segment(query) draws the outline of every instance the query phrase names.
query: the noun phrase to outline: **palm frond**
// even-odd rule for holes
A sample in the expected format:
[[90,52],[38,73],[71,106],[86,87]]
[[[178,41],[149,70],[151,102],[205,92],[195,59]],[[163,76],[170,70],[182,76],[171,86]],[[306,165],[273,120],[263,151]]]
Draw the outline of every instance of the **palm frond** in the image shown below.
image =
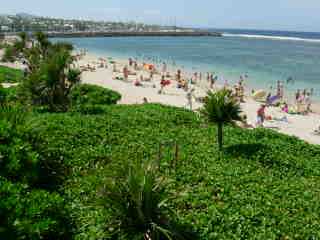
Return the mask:
[[234,121],[241,120],[241,115],[240,117],[241,110],[240,106],[232,96],[228,90],[220,90],[220,91],[213,93],[215,92],[208,92],[208,96],[207,97],[203,108],[201,111],[202,115],[210,122],[215,123],[220,123],[224,124],[231,123]]

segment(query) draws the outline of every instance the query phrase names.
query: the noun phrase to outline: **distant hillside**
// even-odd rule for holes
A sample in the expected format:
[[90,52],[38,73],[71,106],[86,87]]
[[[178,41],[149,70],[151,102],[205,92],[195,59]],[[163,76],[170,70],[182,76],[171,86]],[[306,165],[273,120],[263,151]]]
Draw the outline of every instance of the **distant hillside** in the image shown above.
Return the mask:
[[127,31],[144,32],[153,31],[192,30],[173,26],[164,26],[147,24],[135,22],[134,21],[128,22],[93,21],[87,20],[65,19],[45,17],[36,16],[31,14],[25,13],[19,13],[15,15],[0,15],[0,32],[18,32],[23,31],[32,32],[36,31],[53,32],[94,32],[123,31]]

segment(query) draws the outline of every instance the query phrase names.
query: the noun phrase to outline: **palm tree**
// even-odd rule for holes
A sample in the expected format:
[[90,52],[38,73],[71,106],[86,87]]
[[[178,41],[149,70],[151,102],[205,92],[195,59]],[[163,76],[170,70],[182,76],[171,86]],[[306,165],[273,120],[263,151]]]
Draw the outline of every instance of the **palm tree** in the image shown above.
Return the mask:
[[127,236],[128,239],[134,239],[171,240],[175,239],[179,240],[196,239],[198,238],[190,229],[190,227],[183,226],[176,223],[173,213],[169,208],[167,203],[169,200],[166,188],[168,183],[162,178],[157,177],[156,173],[156,169],[153,165],[139,164],[135,164],[127,167],[120,178],[112,178],[104,189],[103,194],[103,203],[105,207],[112,210],[114,214],[113,218],[114,222],[110,223],[114,229],[119,229],[114,233],[119,240],[123,236]]
[[201,113],[208,121],[208,122],[217,124],[218,130],[218,137],[217,135],[218,140],[219,150],[222,151],[223,141],[223,125],[231,123],[235,121],[240,121],[242,120],[240,115],[241,111],[240,105],[236,101],[232,96],[230,91],[224,89],[218,91],[214,93],[209,90],[203,109],[201,109]]
[[26,86],[30,86],[29,92],[34,93],[31,95],[34,104],[44,105],[48,106],[50,111],[66,111],[69,104],[69,100],[68,96],[73,86],[80,81],[80,71],[71,67],[73,59],[69,51],[62,48],[63,49],[57,49],[57,51],[48,58],[43,61],[40,65],[39,69],[30,74],[26,82]]
[[38,32],[36,33],[35,34],[35,39],[37,43],[37,48],[38,48],[40,53],[43,58],[48,54],[49,49],[51,45],[51,43],[48,39],[47,35],[42,32]]

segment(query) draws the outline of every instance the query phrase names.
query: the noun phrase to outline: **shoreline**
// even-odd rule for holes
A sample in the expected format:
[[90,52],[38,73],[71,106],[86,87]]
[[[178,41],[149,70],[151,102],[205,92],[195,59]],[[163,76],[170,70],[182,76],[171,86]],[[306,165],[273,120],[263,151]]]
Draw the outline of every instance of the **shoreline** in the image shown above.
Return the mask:
[[[176,88],[176,83],[172,80],[171,86],[165,88],[165,94],[159,94],[161,75],[155,75],[153,82],[142,82],[143,86],[138,87],[134,85],[134,81],[138,78],[140,74],[144,76],[148,76],[148,72],[143,70],[137,71],[137,75],[129,75],[128,81],[114,79],[117,76],[123,76],[122,71],[122,67],[128,65],[125,59],[114,58],[111,56],[105,56],[89,53],[76,63],[80,66],[89,64],[96,67],[96,71],[83,71],[82,78],[82,83],[93,84],[112,89],[118,92],[123,96],[119,104],[140,104],[144,103],[143,98],[147,99],[149,103],[157,103],[184,108],[188,108],[187,94],[184,90]],[[265,122],[265,128],[272,129],[284,134],[297,137],[312,144],[320,144],[320,136],[314,134],[314,130],[320,126],[320,115],[316,113],[310,113],[307,115],[294,115],[281,112],[278,107],[268,107],[265,115],[272,116],[274,120]],[[256,121],[256,112],[261,103],[254,101],[250,96],[246,96],[245,103],[241,103],[241,107],[248,120],[248,124],[255,125]],[[118,72],[114,73],[111,64],[107,64],[109,68],[99,68],[99,59],[108,57],[112,57],[112,60],[116,62]],[[205,88],[192,85],[192,88],[195,88],[195,97],[203,97],[207,93]],[[194,110],[199,109],[203,104],[194,100],[192,104]],[[286,116],[287,122],[280,120]],[[216,90],[222,86],[217,86]]]
[[222,33],[215,32],[201,31],[166,31],[160,32],[162,31],[146,32],[136,32],[124,31],[122,32],[72,32],[68,33],[60,32],[47,33],[49,38],[59,37],[68,38],[99,37],[205,37],[222,37]]
[[[188,79],[190,79],[195,71],[199,73],[201,72],[199,68],[195,68],[198,70],[194,70],[193,67],[184,65],[177,65],[173,66],[172,64],[168,64],[168,70],[171,72],[176,72],[178,68],[179,69],[180,69],[185,73],[184,76]],[[258,91],[263,90],[267,92],[269,91],[264,87],[260,87],[256,85],[254,86],[251,84],[245,83],[245,87],[246,89],[245,93],[246,95],[251,97],[251,91],[253,90]],[[127,64],[129,56],[121,56],[113,54],[109,54],[108,57],[112,56],[111,57],[116,60],[123,65],[129,65]],[[319,115],[320,117],[320,99],[316,99],[312,98],[312,112]],[[289,105],[293,105],[294,103],[294,99],[293,92],[286,91],[285,96],[284,98]],[[101,53],[90,51],[88,55],[89,57],[93,59],[94,58],[98,59],[100,56],[105,57],[107,56],[103,53]],[[222,87],[223,87],[223,84],[221,80],[218,80],[218,82],[217,86]],[[230,87],[235,84],[237,84],[233,81],[229,81],[228,83]],[[202,82],[205,82],[205,74],[204,70],[202,73],[203,77]],[[153,64],[160,69],[161,68],[160,64]],[[210,90],[208,86],[207,88],[204,88],[205,92],[206,91]],[[202,83],[202,88],[207,84],[205,83],[203,85]],[[224,76],[223,79],[227,79]],[[138,61],[143,61],[139,59]],[[134,59],[132,56],[130,57]]]
[[[171,80],[171,85],[165,88],[164,94],[159,94],[161,74],[155,74],[153,81],[146,81],[142,82],[143,86],[135,86],[134,83],[141,74],[144,78],[148,78],[149,72],[143,69],[136,71],[135,75],[129,75],[128,81],[114,79],[123,76],[122,69],[127,63],[128,60],[124,58],[115,58],[111,55],[107,56],[103,56],[96,54],[90,52],[75,63],[76,67],[86,66],[91,65],[94,70],[84,71],[81,76],[82,83],[94,84],[117,91],[123,96],[119,104],[143,104],[145,97],[149,103],[157,103],[184,108],[188,108],[187,92],[181,89],[177,89],[175,80]],[[276,107],[268,107],[265,115],[270,116],[275,120],[265,122],[265,127],[288,135],[297,137],[312,144],[320,144],[320,135],[315,135],[314,130],[318,128],[320,124],[320,115],[317,113],[310,113],[307,115],[293,115],[282,112]],[[254,101],[252,97],[246,95],[245,99],[245,103],[241,103],[241,107],[248,120],[248,124],[255,125],[256,121],[256,112],[261,103]],[[202,85],[191,85],[195,90],[194,95],[194,99],[192,100],[193,110],[201,108],[202,104],[195,99],[204,97],[209,87],[204,84]],[[111,57],[112,61],[116,61],[116,67],[118,71],[114,73],[112,64],[107,63],[108,68],[99,66],[102,58]],[[1,65],[18,68],[24,67],[20,64],[16,63],[4,64],[0,63]],[[214,90],[221,88],[221,85],[215,85]],[[320,104],[317,103],[315,108],[320,109]],[[287,122],[280,120],[284,117],[286,117]],[[128,69],[134,74],[133,67]],[[168,66],[169,69],[175,67]],[[246,93],[251,92],[247,90]]]

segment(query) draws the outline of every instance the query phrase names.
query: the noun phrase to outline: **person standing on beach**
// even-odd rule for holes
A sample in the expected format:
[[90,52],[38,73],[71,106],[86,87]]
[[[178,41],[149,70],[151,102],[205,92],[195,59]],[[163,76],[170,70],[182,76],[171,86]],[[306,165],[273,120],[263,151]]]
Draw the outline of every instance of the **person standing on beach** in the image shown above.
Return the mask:
[[160,85],[160,89],[158,93],[161,94],[162,94],[165,86],[166,86],[166,82],[165,77],[166,76],[162,75]]
[[240,80],[239,84],[238,88],[239,86],[239,98],[241,103],[244,103],[245,102],[244,99],[245,92],[243,84],[243,80]]
[[266,106],[264,105],[260,105],[262,106],[258,109],[257,114],[257,125],[263,127],[263,125],[265,118],[265,110]]
[[152,68],[150,71],[150,81],[153,81],[154,71]]
[[277,94],[276,94],[280,100],[281,99],[283,98],[283,93],[284,95],[283,90],[284,92],[283,87],[283,83],[282,85],[281,81],[278,80],[277,83]]
[[216,77],[215,79],[214,76],[211,72],[209,79],[210,79],[210,88],[213,89],[214,87],[215,81]]
[[300,98],[300,90],[298,89],[295,95],[295,99],[296,103],[297,104]]
[[193,75],[193,77],[191,79],[191,84],[196,84],[197,83],[197,79],[198,77],[196,71]]
[[309,92],[307,92],[306,95],[305,99],[306,109],[306,113],[308,113],[312,112],[311,107],[311,97]]
[[179,68],[177,71],[177,81],[180,81],[181,79],[181,71]]
[[187,104],[192,112],[192,99],[194,91],[193,87],[187,94],[186,96],[188,103]]
[[124,80],[127,81],[128,79],[128,74],[129,76],[128,72],[128,69],[126,65],[123,69]]
[[167,72],[167,66],[165,62],[163,62],[162,67],[162,73],[164,76]]
[[280,83],[280,99],[283,100],[284,96],[284,85],[281,81]]

